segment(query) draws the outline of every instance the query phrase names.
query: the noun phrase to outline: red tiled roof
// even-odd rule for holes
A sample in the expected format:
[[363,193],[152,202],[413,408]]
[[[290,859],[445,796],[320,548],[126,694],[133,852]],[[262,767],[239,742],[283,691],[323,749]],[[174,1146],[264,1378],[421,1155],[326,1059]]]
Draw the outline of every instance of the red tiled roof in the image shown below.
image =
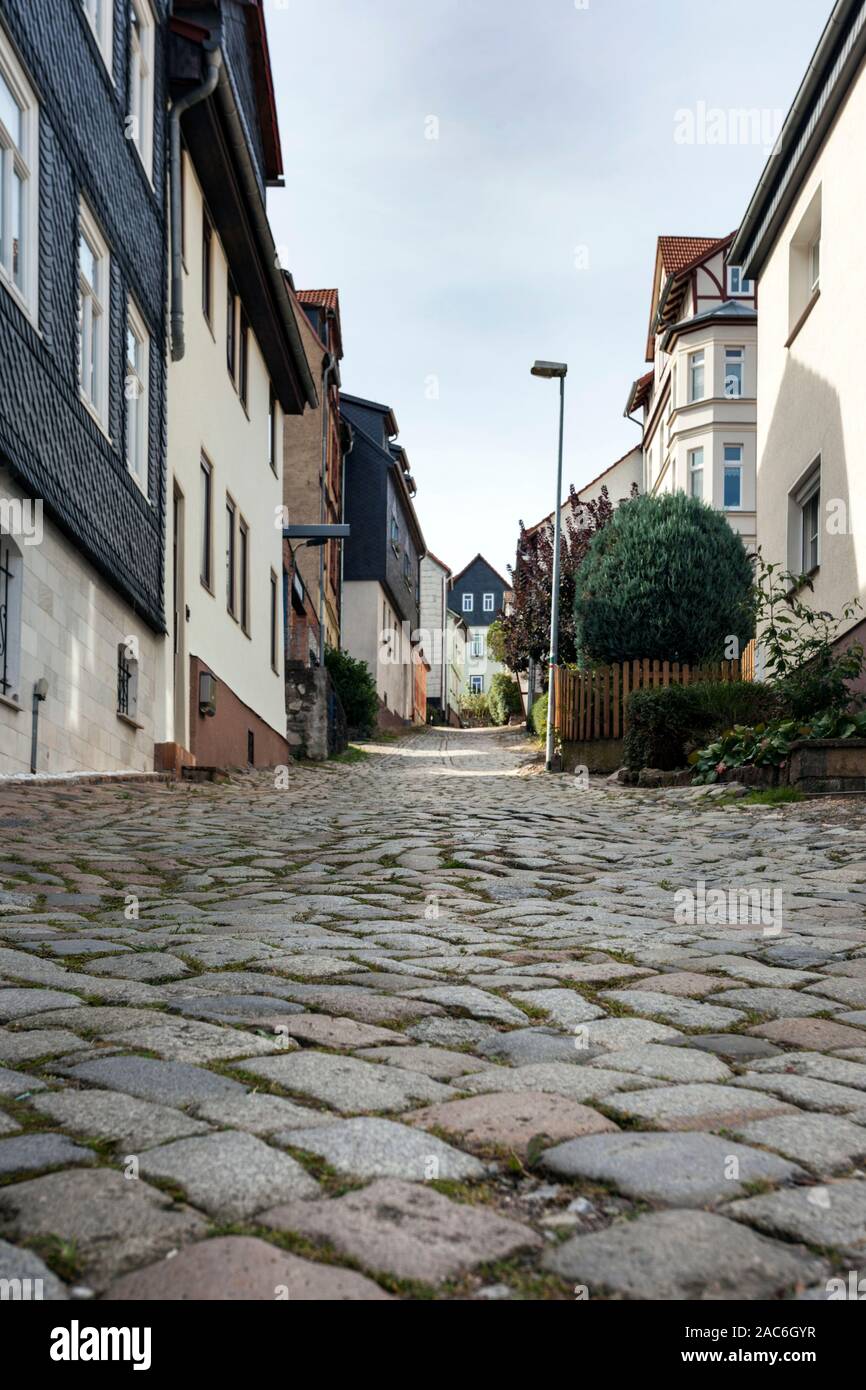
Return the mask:
[[728,238],[707,237],[660,236],[658,244],[664,270],[668,275],[680,273]]
[[338,289],[324,289],[304,290],[298,289],[296,292],[298,300],[302,303],[326,308],[335,312],[339,311]]

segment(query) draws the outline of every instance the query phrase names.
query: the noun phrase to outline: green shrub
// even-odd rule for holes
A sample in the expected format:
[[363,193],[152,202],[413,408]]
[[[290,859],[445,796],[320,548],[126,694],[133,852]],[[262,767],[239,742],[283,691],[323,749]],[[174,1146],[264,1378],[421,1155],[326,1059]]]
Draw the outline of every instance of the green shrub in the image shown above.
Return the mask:
[[765,684],[734,681],[730,682],[704,682],[688,685],[635,691],[628,700],[628,728],[624,743],[624,761],[633,772],[647,767],[669,770],[684,767],[692,750],[729,730],[736,724],[753,724],[779,717],[785,710],[779,694]]
[[530,722],[532,729],[538,738],[545,739],[548,713],[548,694],[544,693],[535,700],[532,706],[530,718]]
[[489,712],[493,723],[497,725],[506,725],[511,715],[521,714],[523,707],[519,688],[516,681],[504,673],[498,673],[492,678],[488,699]]
[[347,652],[334,649],[327,649],[325,663],[344,710],[348,727],[364,736],[369,736],[376,728],[379,710],[379,700],[374,679],[366,662],[352,658]]
[[471,693],[462,695],[460,701],[460,715],[463,720],[485,723],[490,721],[490,713],[487,695]]
[[646,658],[693,663],[722,659],[733,636],[744,646],[755,633],[752,563],[739,536],[734,533],[722,512],[680,492],[662,496],[641,495],[622,504],[605,527],[597,532],[576,575],[575,618],[577,648],[591,659],[607,663]]

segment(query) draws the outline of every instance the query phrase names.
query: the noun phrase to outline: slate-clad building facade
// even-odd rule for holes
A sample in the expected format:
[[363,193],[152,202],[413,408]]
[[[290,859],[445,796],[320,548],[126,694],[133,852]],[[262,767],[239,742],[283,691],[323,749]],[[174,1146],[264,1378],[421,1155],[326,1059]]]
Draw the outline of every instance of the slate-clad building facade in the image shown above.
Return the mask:
[[366,661],[376,679],[383,719],[412,720],[416,709],[415,670],[419,659],[418,642],[420,591],[420,560],[427,551],[412,499],[416,490],[406,452],[397,441],[398,429],[394,413],[388,406],[341,393],[341,414],[352,430],[352,442],[346,468],[345,516],[352,533],[345,544],[343,618],[344,646],[355,657]]
[[475,694],[488,694],[493,676],[505,672],[506,668],[490,656],[488,645],[488,629],[496,619],[502,616],[510,590],[508,583],[486,560],[480,553],[452,579],[448,599],[448,608],[464,622],[468,631],[466,650],[465,692]]
[[48,684],[39,712],[38,767],[44,772],[152,767],[154,686],[157,652],[164,629],[166,216],[165,183],[165,0],[0,0],[0,160],[13,198],[5,200],[0,244],[0,645],[0,773],[30,768],[31,708],[35,683]]

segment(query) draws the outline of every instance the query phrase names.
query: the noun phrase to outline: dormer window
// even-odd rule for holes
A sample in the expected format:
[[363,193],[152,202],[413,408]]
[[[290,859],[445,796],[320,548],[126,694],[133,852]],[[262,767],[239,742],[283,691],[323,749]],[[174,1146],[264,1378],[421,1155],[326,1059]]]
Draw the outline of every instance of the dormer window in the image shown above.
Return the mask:
[[733,297],[751,297],[754,292],[753,281],[744,277],[740,266],[728,266],[728,292]]

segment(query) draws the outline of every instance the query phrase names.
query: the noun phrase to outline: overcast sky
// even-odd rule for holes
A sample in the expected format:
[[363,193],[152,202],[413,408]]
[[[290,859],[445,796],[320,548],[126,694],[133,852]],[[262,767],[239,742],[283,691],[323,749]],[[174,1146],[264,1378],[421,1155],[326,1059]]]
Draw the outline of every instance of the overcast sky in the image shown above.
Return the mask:
[[[629,385],[643,370],[656,237],[660,234],[724,235],[737,226],[766,159],[778,117],[789,106],[832,6],[826,0],[508,0],[268,0],[268,24],[284,156],[287,189],[268,195],[275,240],[299,288],[339,288],[344,345],[343,389],[393,406],[418,486],[417,508],[428,547],[458,571],[480,550],[502,571],[513,559],[520,518],[531,525],[552,509],[555,494],[556,384],[529,377],[536,356],[568,361],[564,486],[583,486],[638,441],[638,427],[622,417]],[[754,109],[763,115],[745,132],[728,112]]]

